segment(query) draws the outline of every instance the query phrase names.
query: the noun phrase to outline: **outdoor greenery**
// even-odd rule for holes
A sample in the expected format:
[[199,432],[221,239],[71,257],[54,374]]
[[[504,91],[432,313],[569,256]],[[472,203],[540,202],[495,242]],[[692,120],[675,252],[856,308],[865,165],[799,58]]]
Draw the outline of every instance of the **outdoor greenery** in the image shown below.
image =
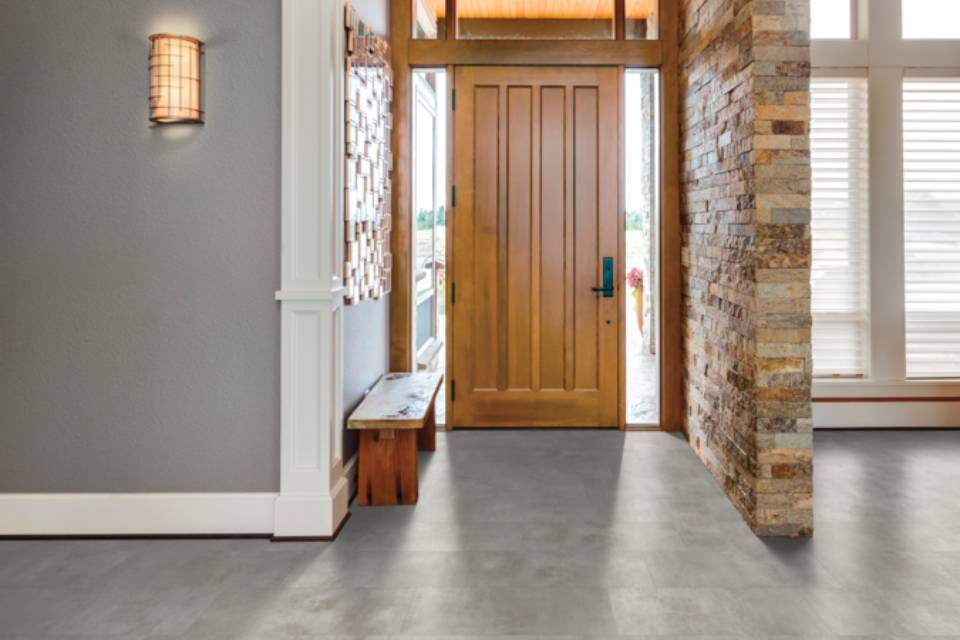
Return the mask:
[[643,212],[640,211],[626,212],[626,231],[646,231],[646,217]]
[[[431,229],[433,226],[433,212],[422,208],[418,213],[416,219],[416,228],[421,231]],[[445,207],[441,206],[437,211],[437,226],[445,226]]]

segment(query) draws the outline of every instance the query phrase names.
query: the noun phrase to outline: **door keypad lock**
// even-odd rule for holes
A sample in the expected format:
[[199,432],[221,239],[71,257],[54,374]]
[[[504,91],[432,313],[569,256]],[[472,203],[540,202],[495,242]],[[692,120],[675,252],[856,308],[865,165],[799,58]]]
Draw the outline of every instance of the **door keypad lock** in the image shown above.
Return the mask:
[[615,293],[614,284],[614,259],[611,257],[604,257],[602,260],[602,279],[603,283],[602,287],[593,287],[592,292],[601,293],[604,298],[613,298]]

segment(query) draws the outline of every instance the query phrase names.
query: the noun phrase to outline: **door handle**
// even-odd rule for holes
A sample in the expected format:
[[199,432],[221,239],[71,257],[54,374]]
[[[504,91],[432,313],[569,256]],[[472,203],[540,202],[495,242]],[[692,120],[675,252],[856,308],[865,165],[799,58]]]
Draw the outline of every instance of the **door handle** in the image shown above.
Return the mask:
[[614,259],[611,257],[604,257],[602,260],[602,269],[603,287],[593,287],[592,291],[596,293],[602,293],[604,298],[613,298],[615,293],[614,284]]

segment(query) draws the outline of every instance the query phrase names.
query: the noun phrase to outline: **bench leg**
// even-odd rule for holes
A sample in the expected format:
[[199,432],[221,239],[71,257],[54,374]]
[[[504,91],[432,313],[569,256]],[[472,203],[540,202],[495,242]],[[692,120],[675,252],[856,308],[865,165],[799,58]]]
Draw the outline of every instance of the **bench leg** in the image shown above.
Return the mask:
[[358,502],[360,506],[381,505],[412,505],[418,502],[417,434],[412,430],[396,430],[386,429],[361,431],[358,467]]
[[424,426],[418,430],[417,443],[419,451],[429,451],[431,452],[436,450],[436,428],[435,409],[432,403],[426,417]]

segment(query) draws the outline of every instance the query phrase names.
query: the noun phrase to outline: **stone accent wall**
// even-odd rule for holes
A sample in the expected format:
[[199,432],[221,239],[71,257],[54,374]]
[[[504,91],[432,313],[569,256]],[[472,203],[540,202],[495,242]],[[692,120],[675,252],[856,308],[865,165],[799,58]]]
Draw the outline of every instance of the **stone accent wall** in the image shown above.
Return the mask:
[[813,531],[810,309],[810,294],[809,7],[808,0],[681,0],[681,174],[685,332],[687,430],[692,447],[720,482],[743,517],[760,536],[810,536]]

